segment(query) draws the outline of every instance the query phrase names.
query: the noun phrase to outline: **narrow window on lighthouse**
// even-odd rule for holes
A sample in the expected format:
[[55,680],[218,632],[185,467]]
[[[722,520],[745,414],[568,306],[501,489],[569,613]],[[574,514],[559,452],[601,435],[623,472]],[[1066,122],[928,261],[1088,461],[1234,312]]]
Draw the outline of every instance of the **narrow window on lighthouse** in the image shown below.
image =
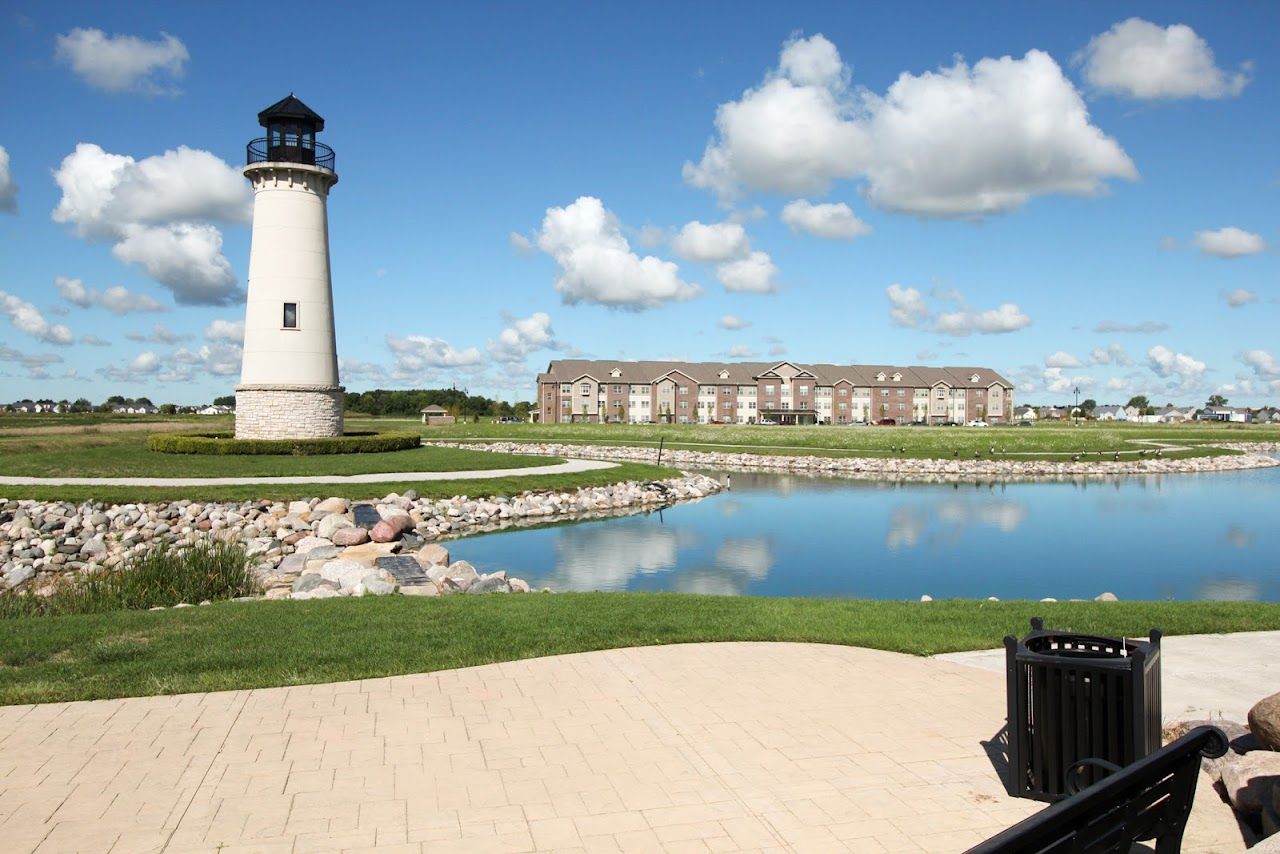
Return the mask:
[[289,329],[298,329],[297,310],[297,303],[284,303],[283,312],[283,327]]

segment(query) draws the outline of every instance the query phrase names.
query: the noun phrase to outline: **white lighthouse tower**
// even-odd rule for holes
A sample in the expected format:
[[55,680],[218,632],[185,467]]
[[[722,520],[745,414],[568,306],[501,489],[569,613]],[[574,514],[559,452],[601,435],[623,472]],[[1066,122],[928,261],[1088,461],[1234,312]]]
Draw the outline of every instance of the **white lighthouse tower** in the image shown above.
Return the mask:
[[241,381],[236,388],[236,438],[311,438],[340,436],[343,432],[343,389],[339,385],[327,229],[327,195],[337,180],[332,149],[314,139],[325,121],[292,94],[257,115],[268,136],[249,142],[244,174],[253,184],[254,204]]

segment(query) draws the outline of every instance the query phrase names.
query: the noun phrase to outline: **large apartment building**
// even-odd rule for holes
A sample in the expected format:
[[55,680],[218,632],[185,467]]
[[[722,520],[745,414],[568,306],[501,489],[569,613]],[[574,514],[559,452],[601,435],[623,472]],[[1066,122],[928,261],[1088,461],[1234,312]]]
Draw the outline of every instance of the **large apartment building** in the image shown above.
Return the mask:
[[922,422],[932,424],[984,420],[992,423],[1011,422],[1014,404],[1012,384],[990,368],[807,364],[791,362],[694,363],[654,361],[556,360],[537,379],[538,415],[543,423],[587,422],[630,423],[731,423],[830,424]]

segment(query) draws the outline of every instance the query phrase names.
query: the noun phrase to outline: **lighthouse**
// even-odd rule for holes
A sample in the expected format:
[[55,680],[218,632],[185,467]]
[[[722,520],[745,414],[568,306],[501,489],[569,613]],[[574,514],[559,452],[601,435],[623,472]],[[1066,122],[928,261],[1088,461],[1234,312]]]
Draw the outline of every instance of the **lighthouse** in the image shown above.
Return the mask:
[[292,94],[257,114],[266,136],[249,142],[244,174],[252,184],[254,199],[241,382],[236,388],[236,438],[261,439],[334,437],[343,434],[343,388],[339,386],[327,228],[327,196],[337,179],[333,149],[315,139],[324,128],[324,120]]

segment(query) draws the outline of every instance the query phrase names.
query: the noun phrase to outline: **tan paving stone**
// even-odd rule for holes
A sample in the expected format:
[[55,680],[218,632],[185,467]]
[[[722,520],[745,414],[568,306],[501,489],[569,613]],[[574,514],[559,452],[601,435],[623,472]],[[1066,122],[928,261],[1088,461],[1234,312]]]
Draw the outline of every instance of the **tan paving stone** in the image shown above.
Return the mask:
[[[428,674],[276,689],[0,708],[0,834],[5,852],[94,850],[119,854],[147,851],[634,851],[958,851],[1041,808],[1034,802],[1007,798],[983,747],[1004,724],[1003,676],[945,662],[845,647],[741,643],[614,650]],[[1187,838],[1195,850],[1241,850],[1229,821],[1202,790]]]

